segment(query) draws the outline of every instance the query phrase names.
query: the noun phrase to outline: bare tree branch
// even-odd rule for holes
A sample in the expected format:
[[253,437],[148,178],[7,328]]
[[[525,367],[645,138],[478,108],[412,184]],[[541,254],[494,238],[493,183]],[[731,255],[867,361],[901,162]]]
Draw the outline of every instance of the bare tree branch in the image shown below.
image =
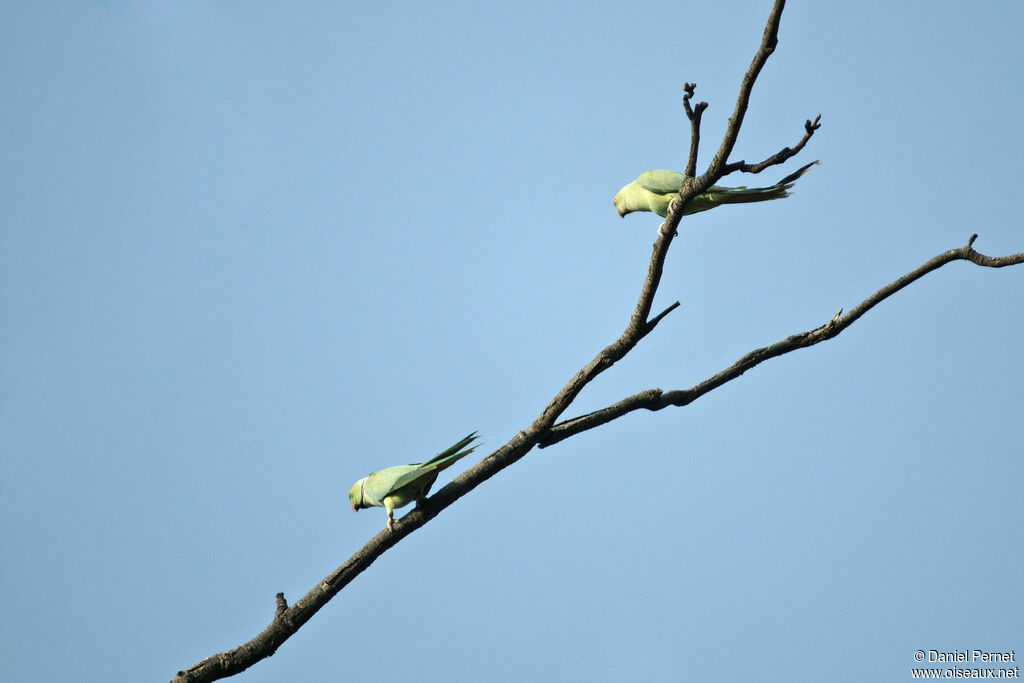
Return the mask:
[[683,99],[685,112],[691,123],[691,145],[688,160],[684,174],[687,178],[693,178],[696,172],[700,135],[700,125],[703,112],[708,107],[708,103],[703,101],[697,104],[696,108],[691,107],[690,100],[695,92],[696,84],[685,82],[684,87],[684,95]]
[[702,113],[707,106],[706,102],[700,102],[694,110],[689,103],[696,86],[687,82],[684,86],[684,108],[691,123],[691,147],[683,182],[678,195],[670,203],[666,219],[659,232],[669,234],[668,243],[675,234],[686,203],[695,196],[702,193],[726,175],[739,170],[756,173],[770,166],[782,163],[801,151],[820,125],[820,113],[813,122],[809,120],[805,123],[805,135],[794,148],[787,147],[764,161],[751,165],[741,161],[730,164],[727,160],[734,147],[748,107],[754,84],[761,70],[777,46],[779,25],[786,0],[776,0],[773,6],[764,31],[761,44],[742,80],[736,103],[721,144],[705,173],[698,178],[694,178],[699,140],[699,127]]
[[776,0],[772,9],[764,31],[760,47],[742,81],[733,114],[729,120],[726,132],[719,148],[702,179],[710,179],[701,191],[714,183],[724,175],[726,163],[735,145],[747,109],[754,84],[761,70],[777,46],[779,25],[786,0]]
[[813,121],[809,120],[805,121],[805,134],[795,147],[791,148],[787,147],[761,162],[753,164],[748,164],[744,161],[732,162],[725,165],[724,175],[737,171],[758,174],[766,168],[783,163],[799,153],[810,139],[815,131],[820,128],[821,115],[819,113]]
[[871,307],[913,281],[949,261],[962,257],[982,265],[996,267],[1022,262],[1024,255],[996,258],[982,256],[971,249],[972,240],[964,249],[948,252],[876,293],[844,317],[837,316],[824,326],[750,353],[731,367],[689,390],[664,392],[652,388],[595,413],[554,424],[588,383],[631,351],[664,317],[680,305],[677,301],[652,318],[651,307],[660,282],[667,253],[677,229],[685,204],[730,171],[741,170],[752,172],[785,160],[799,152],[817,129],[818,121],[807,123],[805,136],[795,148],[787,148],[759,164],[726,163],[738,136],[754,83],[764,64],[775,49],[784,0],[775,0],[759,49],[743,79],[736,105],[719,149],[704,175],[695,177],[701,115],[708,105],[689,106],[694,87],[687,83],[684,107],[691,124],[692,139],[686,177],[657,234],[646,276],[630,320],[618,339],[603,349],[564,385],[531,425],[436,492],[395,523],[393,531],[383,530],[290,607],[281,593],[276,595],[274,615],[265,629],[249,641],[233,649],[212,656],[179,673],[173,683],[203,683],[235,675],[272,654],[328,602],[381,555],[486,480],[522,458],[538,443],[551,444],[641,407],[656,411],[669,405],[684,405],[767,359],[833,337]]
[[720,386],[742,375],[748,370],[765,361],[831,339],[839,334],[876,305],[925,275],[953,261],[965,260],[981,266],[997,268],[1024,263],[1024,252],[1002,257],[992,257],[981,254],[973,249],[976,233],[964,247],[947,251],[931,259],[917,268],[878,290],[844,316],[841,309],[829,322],[815,329],[793,335],[771,345],[750,352],[728,367],[689,389],[668,391],[650,389],[628,397],[602,409],[554,425],[542,439],[539,447],[544,448],[584,431],[597,427],[638,409],[656,411],[671,406],[685,406]]

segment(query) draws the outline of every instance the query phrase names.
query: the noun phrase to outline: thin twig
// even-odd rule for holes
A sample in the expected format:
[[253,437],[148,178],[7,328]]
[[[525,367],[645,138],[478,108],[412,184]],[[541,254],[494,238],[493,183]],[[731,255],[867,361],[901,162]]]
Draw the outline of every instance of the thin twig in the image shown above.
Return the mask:
[[737,171],[756,174],[771,166],[778,165],[797,155],[804,147],[813,135],[820,127],[821,114],[818,114],[812,123],[811,119],[805,122],[805,134],[794,148],[786,147],[777,153],[758,163],[748,164],[744,161],[731,162],[724,166],[724,175]]
[[676,301],[649,321],[645,326],[641,336],[646,336],[662,319],[678,307],[680,306],[680,302]]
[[700,125],[703,112],[708,106],[707,102],[699,102],[695,108],[691,107],[690,101],[695,92],[696,84],[685,82],[683,102],[685,112],[691,124],[691,144],[687,163],[684,174],[687,178],[694,178],[696,171],[700,137]]

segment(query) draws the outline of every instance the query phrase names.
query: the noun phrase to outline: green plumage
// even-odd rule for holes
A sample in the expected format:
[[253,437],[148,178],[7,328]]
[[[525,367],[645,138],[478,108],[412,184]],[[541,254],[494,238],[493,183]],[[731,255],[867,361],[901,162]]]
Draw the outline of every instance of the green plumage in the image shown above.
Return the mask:
[[[669,204],[678,194],[684,177],[681,173],[665,170],[652,170],[640,174],[635,181],[623,187],[613,200],[620,217],[636,211],[651,211],[665,218]],[[817,161],[807,164],[770,187],[757,188],[712,186],[704,193],[692,198],[686,206],[683,213],[687,215],[711,209],[723,204],[755,202],[777,199],[789,196],[789,190],[795,183]]]
[[374,506],[384,506],[388,515],[387,529],[393,530],[393,510],[404,506],[412,502],[424,499],[441,471],[476,449],[476,445],[465,449],[477,437],[475,431],[424,463],[389,467],[371,474],[355,483],[350,490],[349,497],[353,510]]

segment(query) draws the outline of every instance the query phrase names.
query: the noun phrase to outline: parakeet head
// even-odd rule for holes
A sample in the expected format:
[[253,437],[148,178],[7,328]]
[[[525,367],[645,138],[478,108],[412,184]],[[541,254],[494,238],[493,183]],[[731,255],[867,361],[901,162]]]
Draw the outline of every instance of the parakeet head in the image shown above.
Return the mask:
[[616,208],[618,215],[622,218],[631,211],[626,208],[624,199],[622,199],[621,192],[615,195],[613,202]]
[[355,512],[362,508],[367,507],[363,502],[364,490],[366,479],[365,477],[355,483],[350,490],[349,495],[351,507]]

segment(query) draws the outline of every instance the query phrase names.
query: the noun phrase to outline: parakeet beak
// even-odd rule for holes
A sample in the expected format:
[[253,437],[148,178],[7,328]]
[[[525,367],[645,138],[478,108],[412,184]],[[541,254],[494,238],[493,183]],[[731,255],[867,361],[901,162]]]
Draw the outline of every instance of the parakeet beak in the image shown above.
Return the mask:
[[358,511],[357,507],[356,507],[355,503],[350,501],[350,504],[353,510],[354,511]]
[[624,218],[624,214],[620,211],[617,210],[617,212],[620,217],[620,218]]

